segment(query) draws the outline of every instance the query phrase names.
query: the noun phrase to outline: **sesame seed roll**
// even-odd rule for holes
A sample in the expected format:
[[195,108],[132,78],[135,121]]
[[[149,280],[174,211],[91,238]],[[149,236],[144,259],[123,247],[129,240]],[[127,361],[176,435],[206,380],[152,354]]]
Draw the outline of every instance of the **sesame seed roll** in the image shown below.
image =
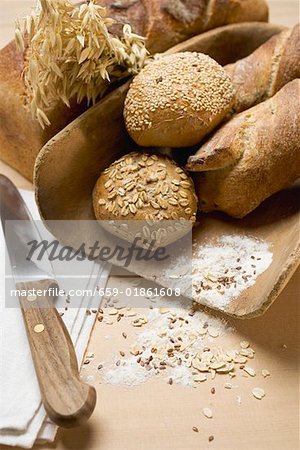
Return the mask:
[[126,98],[124,110],[124,116],[127,129],[131,137],[141,146],[176,147],[184,147],[197,144],[200,140],[219,124],[229,111],[233,103],[234,91],[230,78],[225,71],[218,63],[208,56],[200,53],[185,52],[164,56],[150,63],[136,76],[131,85]]

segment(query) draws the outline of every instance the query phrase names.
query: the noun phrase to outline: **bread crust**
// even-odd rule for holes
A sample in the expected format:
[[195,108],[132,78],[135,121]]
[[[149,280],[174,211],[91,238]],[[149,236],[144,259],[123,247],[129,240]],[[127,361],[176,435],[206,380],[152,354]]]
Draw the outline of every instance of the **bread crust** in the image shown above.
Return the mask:
[[285,86],[272,98],[238,115],[216,132],[212,138],[193,156],[188,159],[187,170],[203,172],[195,175],[194,179],[199,202],[199,209],[205,212],[220,210],[234,217],[242,218],[256,208],[263,200],[297,180],[300,175],[300,80],[296,79]]
[[29,106],[26,101],[26,97],[22,74],[24,66],[24,58],[21,52],[17,50],[14,42],[10,42],[5,48],[1,50],[0,59],[0,125],[1,159],[13,167],[32,182],[34,162],[39,151],[46,142],[86,109],[84,102],[80,105],[73,102],[70,109],[62,104],[56,105],[55,109],[49,113],[49,118],[52,124],[43,130],[35,119],[32,118]]
[[284,31],[279,34],[274,36],[247,57],[224,67],[231,78],[236,92],[236,96],[233,111],[235,113],[243,111],[271,97],[290,81],[300,77],[300,25],[298,24],[294,28]]
[[116,18],[122,22],[131,24],[133,29],[146,37],[147,46],[151,53],[162,52],[174,45],[185,40],[194,35],[223,25],[251,21],[268,21],[268,6],[265,0],[105,0],[109,15]]

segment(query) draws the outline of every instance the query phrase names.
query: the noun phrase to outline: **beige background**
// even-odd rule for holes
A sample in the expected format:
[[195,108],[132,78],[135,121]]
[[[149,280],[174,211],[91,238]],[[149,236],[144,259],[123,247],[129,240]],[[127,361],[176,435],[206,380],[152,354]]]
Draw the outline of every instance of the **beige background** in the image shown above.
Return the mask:
[[[284,291],[266,314],[262,317],[246,321],[233,321],[236,332],[227,338],[218,338],[218,344],[225,348],[237,347],[240,340],[249,340],[256,351],[256,357],[251,364],[259,373],[255,379],[239,378],[233,383],[239,385],[237,390],[226,390],[223,386],[227,379],[220,377],[202,384],[196,389],[168,385],[164,380],[154,380],[133,389],[127,389],[100,384],[100,378],[96,371],[96,364],[112,352],[115,353],[122,343],[121,333],[125,330],[122,322],[117,326],[112,327],[96,323],[89,347],[89,352],[95,352],[95,362],[84,368],[86,375],[91,374],[95,377],[93,383],[97,389],[98,401],[94,415],[85,426],[72,430],[60,430],[55,444],[41,447],[45,449],[68,450],[197,450],[201,449],[230,450],[298,450],[299,436],[299,302],[300,272],[298,271]],[[10,0],[0,2],[1,11],[0,20],[0,43],[1,47],[13,37],[14,19],[28,11],[31,1]],[[297,0],[269,0],[272,22],[291,26],[299,20],[299,5]],[[19,187],[32,188],[29,183],[0,161],[0,171],[11,177]],[[264,387],[267,395],[260,403],[251,396],[251,389],[256,386]],[[213,420],[203,418],[201,411],[204,406],[211,406],[215,412]],[[263,379],[259,372],[262,368],[267,368],[271,373],[271,377]],[[241,394],[242,404],[238,405],[235,396]],[[213,397],[209,391],[213,385],[217,391]],[[193,425],[199,427],[199,434],[192,431]],[[214,442],[208,442],[208,435],[214,435]],[[129,341],[132,337],[132,330],[128,330]],[[114,284],[114,277],[110,278],[110,284]]]

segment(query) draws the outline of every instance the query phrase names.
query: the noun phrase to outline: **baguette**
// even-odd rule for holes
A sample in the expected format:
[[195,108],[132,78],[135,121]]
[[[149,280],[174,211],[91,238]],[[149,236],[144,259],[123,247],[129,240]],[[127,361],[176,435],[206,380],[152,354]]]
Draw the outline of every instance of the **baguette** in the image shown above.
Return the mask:
[[220,210],[234,217],[241,218],[253,210],[266,198],[297,180],[300,175],[300,80],[296,79],[287,84],[272,98],[246,111],[239,114],[216,132],[208,142],[204,144],[196,154],[190,157],[186,168],[191,171],[204,172],[195,175],[194,179],[199,200],[199,209],[205,212]]
[[237,113],[245,110],[271,97],[277,92],[286,84],[296,78],[300,78],[300,25],[298,24],[292,29],[286,30],[274,36],[247,57],[225,67],[225,69],[231,78],[236,92],[236,97],[232,112]]

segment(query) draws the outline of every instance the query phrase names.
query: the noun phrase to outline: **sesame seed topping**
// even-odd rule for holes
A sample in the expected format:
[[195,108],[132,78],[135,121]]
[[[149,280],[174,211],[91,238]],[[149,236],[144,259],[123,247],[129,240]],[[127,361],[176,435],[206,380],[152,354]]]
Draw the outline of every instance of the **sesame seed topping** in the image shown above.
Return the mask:
[[228,109],[232,102],[234,93],[231,81],[227,73],[218,63],[208,56],[200,53],[185,52],[172,55],[163,56],[149,64],[135,77],[128,92],[125,103],[124,116],[128,130],[141,131],[156,126],[155,113],[167,109],[180,116],[206,112],[211,116],[217,116]]

